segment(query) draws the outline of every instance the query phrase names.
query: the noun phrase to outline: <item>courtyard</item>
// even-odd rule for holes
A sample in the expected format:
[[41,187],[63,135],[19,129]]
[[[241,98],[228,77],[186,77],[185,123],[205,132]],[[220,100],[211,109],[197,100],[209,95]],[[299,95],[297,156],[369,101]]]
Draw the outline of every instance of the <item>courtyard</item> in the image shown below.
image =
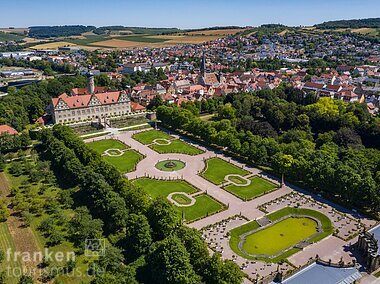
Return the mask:
[[[236,262],[245,274],[248,282],[272,277],[279,271],[288,275],[297,267],[307,265],[317,254],[323,259],[337,263],[341,260],[350,264],[354,259],[347,247],[362,229],[373,227],[376,222],[358,215],[353,212],[330,203],[317,196],[290,185],[280,186],[280,181],[258,169],[234,160],[226,156],[215,152],[175,134],[153,129],[146,130],[124,131],[116,134],[89,139],[91,147],[110,163],[115,165],[132,183],[144,189],[151,198],[164,198],[173,205],[175,210],[188,226],[200,230],[210,249],[221,253],[222,257]],[[132,151],[140,155],[134,159],[124,155]]]

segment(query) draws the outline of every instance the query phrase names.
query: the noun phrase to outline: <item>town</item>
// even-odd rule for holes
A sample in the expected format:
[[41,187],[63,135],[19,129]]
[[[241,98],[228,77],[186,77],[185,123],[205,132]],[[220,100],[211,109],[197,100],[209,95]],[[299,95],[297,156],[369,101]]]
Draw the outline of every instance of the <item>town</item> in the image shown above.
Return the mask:
[[[379,283],[380,273],[380,18],[337,20],[306,26],[274,24],[223,26],[196,29],[66,25],[0,28],[0,283],[255,283]],[[37,259],[28,256],[41,255],[48,250],[49,254]]]

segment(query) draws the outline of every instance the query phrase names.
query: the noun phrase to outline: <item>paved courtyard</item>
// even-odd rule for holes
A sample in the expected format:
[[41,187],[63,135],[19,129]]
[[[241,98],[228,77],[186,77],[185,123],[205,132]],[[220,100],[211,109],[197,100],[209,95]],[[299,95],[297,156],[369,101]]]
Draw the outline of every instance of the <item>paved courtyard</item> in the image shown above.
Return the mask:
[[[349,249],[350,244],[355,242],[357,233],[364,227],[369,228],[375,225],[375,221],[363,217],[358,214],[329,202],[316,195],[311,194],[297,187],[290,185],[284,185],[283,187],[249,201],[244,201],[225,190],[221,188],[232,183],[228,179],[221,185],[215,185],[199,175],[206,168],[205,160],[215,157],[225,160],[249,172],[246,178],[258,175],[278,185],[278,180],[257,169],[238,162],[185,139],[185,142],[202,150],[202,154],[192,156],[183,154],[160,154],[148,146],[141,143],[131,137],[135,134],[145,130],[137,130],[121,132],[112,131],[112,134],[86,140],[88,142],[105,139],[116,139],[142,154],[145,158],[138,163],[135,171],[125,174],[128,179],[135,179],[143,177],[148,177],[158,179],[182,179],[191,184],[202,192],[207,194],[227,206],[225,210],[187,225],[201,231],[210,248],[221,253],[223,258],[232,260],[239,265],[251,280],[268,276],[278,270],[285,272],[306,264],[309,259],[318,255],[325,260],[352,262],[354,257]],[[288,206],[312,209],[321,212],[330,218],[335,230],[335,234],[308,246],[301,251],[288,258],[289,263],[285,263],[281,265],[266,263],[262,261],[249,261],[235,254],[229,246],[228,231],[252,220],[260,219],[268,213],[273,212]],[[160,171],[155,166],[158,162],[175,159],[184,162],[187,166],[177,171]],[[181,139],[176,135],[172,135],[176,139]]]

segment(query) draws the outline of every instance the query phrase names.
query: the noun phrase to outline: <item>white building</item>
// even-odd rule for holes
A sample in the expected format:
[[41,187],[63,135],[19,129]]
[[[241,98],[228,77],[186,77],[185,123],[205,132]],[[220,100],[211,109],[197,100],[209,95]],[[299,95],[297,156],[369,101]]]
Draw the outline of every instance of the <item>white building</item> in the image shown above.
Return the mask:
[[119,115],[123,115],[131,113],[131,104],[129,96],[123,91],[107,91],[102,87],[95,87],[92,75],[89,80],[89,84],[88,88],[77,88],[73,89],[70,95],[63,93],[58,97],[52,99],[52,103],[49,107],[49,111],[52,116],[54,123],[77,122],[90,119],[93,120]]

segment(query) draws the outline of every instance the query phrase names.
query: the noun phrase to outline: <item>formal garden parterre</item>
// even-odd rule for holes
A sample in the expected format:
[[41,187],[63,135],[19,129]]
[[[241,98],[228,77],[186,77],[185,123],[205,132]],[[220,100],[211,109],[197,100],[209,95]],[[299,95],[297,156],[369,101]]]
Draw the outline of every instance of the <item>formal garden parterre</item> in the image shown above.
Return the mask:
[[143,159],[143,155],[133,149],[131,149],[126,145],[120,141],[113,139],[103,139],[105,140],[100,140],[88,143],[89,147],[97,152],[102,155],[102,157],[105,161],[114,166],[122,173],[125,173],[133,171],[140,160],[141,161]]
[[149,130],[140,132],[132,136],[134,137],[132,138],[143,144],[148,146],[152,149],[161,154],[170,153],[176,153],[180,154],[193,155],[191,156],[202,154],[203,152],[202,150],[181,140],[177,139],[162,131],[153,129],[154,130]]
[[[153,198],[162,197],[166,198],[170,201],[174,200],[176,202],[172,202],[176,207],[177,212],[180,213],[185,221],[190,222],[203,218],[224,210],[226,206],[215,199],[204,193],[199,194],[200,191],[189,183],[183,180],[160,180],[148,178],[141,178],[132,181],[133,184],[142,188]],[[191,203],[192,199],[196,201],[192,205]],[[187,205],[191,204],[191,206]]]
[[213,183],[217,185],[219,185],[227,181],[226,176],[234,174],[235,175],[245,176],[249,174],[250,172],[239,167],[224,160],[220,158],[215,157],[205,161],[206,165],[205,169],[201,174],[202,177]]
[[[183,141],[163,131],[151,130],[125,131],[116,136],[120,141],[108,141],[103,144],[99,142],[91,146],[107,155],[102,158],[119,157],[126,151],[136,150],[147,155],[146,168],[127,174],[132,183],[146,191],[151,198],[163,198],[174,205],[175,210],[185,223],[201,230],[203,236],[210,248],[238,264],[249,280],[254,281],[275,275],[279,271],[286,274],[293,272],[297,266],[306,264],[309,260],[294,262],[293,257],[303,253],[305,247],[317,247],[328,237],[333,237],[346,242],[353,238],[365,227],[373,226],[372,222],[362,223],[350,215],[345,214],[326,204],[286,186],[280,187],[279,182],[255,169],[209,150],[203,150],[199,147]],[[337,257],[342,252],[335,252],[334,261]],[[350,261],[350,257],[343,254],[344,259]],[[129,143],[131,138],[139,143]],[[125,145],[132,145],[132,150]]]
[[237,178],[239,179],[228,177],[231,183],[224,186],[223,188],[227,191],[235,195],[245,201],[258,197],[278,189],[278,185],[266,179],[259,176],[252,176],[252,177],[241,179],[243,178]]

